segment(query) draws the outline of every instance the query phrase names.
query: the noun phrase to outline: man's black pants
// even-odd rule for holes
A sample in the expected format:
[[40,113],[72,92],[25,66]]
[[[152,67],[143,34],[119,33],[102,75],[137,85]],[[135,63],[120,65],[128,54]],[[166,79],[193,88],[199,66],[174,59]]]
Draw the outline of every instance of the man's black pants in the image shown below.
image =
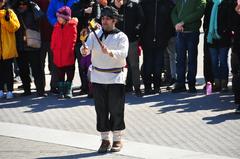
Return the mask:
[[100,132],[112,131],[123,130],[125,129],[124,116],[125,93],[125,86],[122,84],[101,84],[93,83],[93,92],[95,104],[95,108],[97,116],[97,130]]

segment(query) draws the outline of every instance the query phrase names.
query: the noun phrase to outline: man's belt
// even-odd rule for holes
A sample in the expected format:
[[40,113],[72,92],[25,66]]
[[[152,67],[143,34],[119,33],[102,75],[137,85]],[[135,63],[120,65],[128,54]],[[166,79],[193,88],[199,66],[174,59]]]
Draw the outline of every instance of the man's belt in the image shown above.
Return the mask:
[[92,67],[92,68],[100,72],[111,73],[119,73],[123,71],[123,67],[119,68],[114,68],[104,69],[93,66]]

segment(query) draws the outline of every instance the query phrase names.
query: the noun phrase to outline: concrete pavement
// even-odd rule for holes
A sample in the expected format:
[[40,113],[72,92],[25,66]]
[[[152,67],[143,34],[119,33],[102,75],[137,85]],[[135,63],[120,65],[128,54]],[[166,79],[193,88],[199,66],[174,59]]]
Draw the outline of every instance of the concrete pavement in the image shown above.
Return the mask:
[[[99,145],[100,141],[99,135],[95,128],[96,119],[93,100],[76,94],[72,100],[58,100],[55,96],[51,95],[46,98],[38,98],[33,95],[28,97],[18,97],[11,100],[0,100],[0,158],[12,158],[16,159],[35,158],[103,158],[160,158],[189,159],[240,158],[240,116],[234,113],[235,105],[234,107],[233,96],[231,92],[223,94],[217,93],[208,96],[201,90],[203,86],[199,86],[197,94],[182,93],[174,94],[164,91],[159,95],[151,95],[138,98],[131,94],[127,94],[126,99],[125,119],[127,128],[124,135],[125,144],[122,153],[118,154],[108,154],[101,157],[95,152]],[[202,54],[200,51],[199,58],[199,66],[198,83],[202,84]],[[74,80],[74,86],[81,85],[77,74]],[[50,135],[52,134],[60,134],[60,138],[55,138]],[[49,83],[49,75],[46,75],[47,83]],[[87,139],[84,143],[82,139]],[[91,135],[87,138],[85,135]]]

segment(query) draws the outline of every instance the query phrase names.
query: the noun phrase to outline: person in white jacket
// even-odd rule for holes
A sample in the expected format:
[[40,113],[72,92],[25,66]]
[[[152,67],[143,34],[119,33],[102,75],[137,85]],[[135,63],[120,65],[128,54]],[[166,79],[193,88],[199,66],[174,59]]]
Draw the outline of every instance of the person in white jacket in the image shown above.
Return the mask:
[[[124,115],[125,93],[125,89],[124,85],[125,83],[126,75],[123,70],[126,64],[126,58],[128,53],[129,43],[127,36],[122,32],[115,27],[117,21],[121,19],[121,17],[116,9],[108,6],[102,9],[101,18],[102,28],[96,32],[96,37],[93,32],[90,34],[86,42],[86,45],[81,47],[81,52],[84,57],[90,53],[92,54],[92,64],[91,81],[93,84],[93,95],[95,103],[95,108],[97,116],[97,130],[101,133],[102,143],[98,151],[100,153],[105,153],[109,151],[116,152],[120,151],[122,147],[121,136],[122,136],[122,132],[125,128]],[[111,131],[113,134],[113,143],[111,147],[109,135]],[[99,38],[99,41],[96,39]]]

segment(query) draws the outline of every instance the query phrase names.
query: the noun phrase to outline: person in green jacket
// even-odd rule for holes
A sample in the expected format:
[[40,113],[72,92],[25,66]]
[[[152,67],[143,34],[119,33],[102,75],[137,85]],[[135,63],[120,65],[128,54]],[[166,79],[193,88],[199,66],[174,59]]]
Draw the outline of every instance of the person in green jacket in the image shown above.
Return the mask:
[[199,39],[199,29],[201,26],[201,19],[204,13],[205,8],[206,4],[206,0],[177,0],[175,8],[173,9],[171,17],[177,33],[176,43],[177,61],[177,82],[174,87],[172,91],[174,93],[186,91],[185,82],[186,66],[187,54],[188,52],[188,73],[187,77],[189,90],[190,93],[196,93],[195,82],[196,84],[197,64],[198,47]]

